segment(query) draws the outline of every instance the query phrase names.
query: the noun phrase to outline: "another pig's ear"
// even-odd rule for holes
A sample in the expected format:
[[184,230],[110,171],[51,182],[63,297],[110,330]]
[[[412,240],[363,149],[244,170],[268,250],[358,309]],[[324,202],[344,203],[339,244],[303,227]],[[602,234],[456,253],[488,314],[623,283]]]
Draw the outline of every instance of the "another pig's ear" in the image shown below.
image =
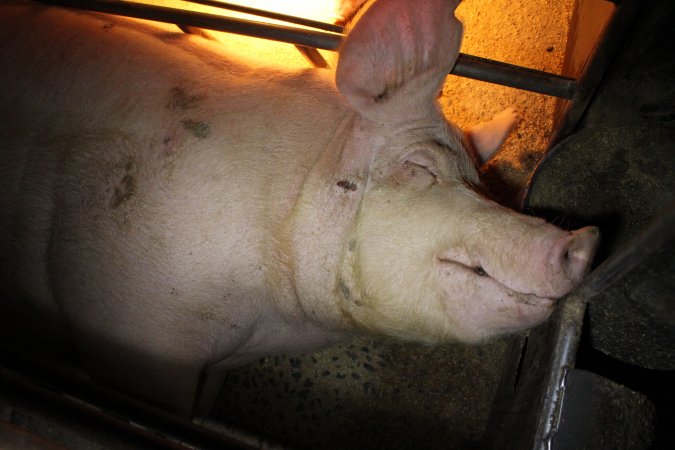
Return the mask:
[[463,27],[453,14],[460,0],[378,0],[366,10],[345,39],[340,49],[336,75],[336,84],[339,91],[356,110],[364,116],[373,119],[395,121],[426,113],[434,104],[434,100],[445,78],[452,68],[458,56]]
[[483,122],[468,129],[465,133],[480,157],[481,163],[487,162],[503,144],[510,133],[518,123],[519,117],[518,113],[514,108],[510,107],[497,114],[489,121]]

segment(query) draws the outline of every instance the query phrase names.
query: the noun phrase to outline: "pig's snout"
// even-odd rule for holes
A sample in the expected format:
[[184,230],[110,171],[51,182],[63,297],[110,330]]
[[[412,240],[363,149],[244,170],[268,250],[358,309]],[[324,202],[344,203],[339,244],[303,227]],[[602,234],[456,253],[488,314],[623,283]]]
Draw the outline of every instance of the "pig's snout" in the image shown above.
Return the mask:
[[549,279],[558,280],[551,289],[550,297],[559,297],[568,293],[577,286],[588,272],[599,242],[600,234],[597,227],[588,226],[572,232],[556,240],[550,253],[549,268],[552,272]]

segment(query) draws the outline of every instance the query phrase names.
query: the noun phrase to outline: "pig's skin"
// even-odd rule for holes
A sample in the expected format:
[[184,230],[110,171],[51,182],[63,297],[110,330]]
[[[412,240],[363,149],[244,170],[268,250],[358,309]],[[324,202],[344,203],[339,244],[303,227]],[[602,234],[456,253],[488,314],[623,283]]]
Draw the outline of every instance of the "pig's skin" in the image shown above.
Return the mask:
[[570,291],[584,275],[598,237],[594,228],[572,234],[499,207],[480,196],[475,161],[490,154],[479,134],[503,135],[513,122],[501,120],[464,135],[439,114],[434,98],[459,49],[462,28],[453,16],[455,2],[382,0],[369,9],[344,43],[336,76],[327,71],[255,69],[224,57],[220,45],[143,22],[19,3],[5,4],[0,17],[0,144],[2,148],[0,250],[5,299],[24,303],[67,326],[92,373],[143,395],[174,411],[190,413],[196,395],[203,412],[218,389],[221,371],[271,353],[309,349],[337,341],[360,331],[426,342],[471,341],[536,325],[549,316],[554,299]]

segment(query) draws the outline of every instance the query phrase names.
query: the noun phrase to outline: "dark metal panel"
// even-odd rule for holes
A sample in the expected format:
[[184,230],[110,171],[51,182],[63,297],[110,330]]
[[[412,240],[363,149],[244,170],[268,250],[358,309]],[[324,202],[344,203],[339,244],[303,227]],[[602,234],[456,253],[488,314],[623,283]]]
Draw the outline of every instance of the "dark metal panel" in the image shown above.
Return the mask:
[[628,450],[647,449],[652,441],[654,410],[653,405],[646,397],[596,374],[583,370],[571,369],[566,372],[560,388],[562,392],[559,405],[559,412],[555,420],[555,429],[549,446],[549,450],[595,450],[599,449]]
[[[139,450],[160,448],[171,449],[193,448],[202,449],[249,449],[258,447],[242,440],[217,433],[178,417],[91,380],[83,374],[79,374],[72,368],[58,367],[45,361],[39,361],[0,346],[0,402],[4,403],[3,409],[13,409],[12,405],[19,405],[18,409],[26,407],[27,411],[53,419],[56,428],[70,429],[74,437],[85,436],[88,441],[106,448],[134,449]],[[88,448],[65,444],[69,447]]]

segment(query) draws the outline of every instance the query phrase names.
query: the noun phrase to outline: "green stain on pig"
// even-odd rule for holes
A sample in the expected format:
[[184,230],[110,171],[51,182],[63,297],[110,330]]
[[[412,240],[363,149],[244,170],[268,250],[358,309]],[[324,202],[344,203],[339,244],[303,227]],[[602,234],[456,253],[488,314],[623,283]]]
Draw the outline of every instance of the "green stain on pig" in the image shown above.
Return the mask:
[[210,136],[211,132],[210,124],[206,122],[201,122],[188,119],[181,121],[182,125],[196,137],[199,139],[204,139]]
[[205,95],[193,94],[194,95],[189,94],[183,87],[175,87],[170,90],[169,99],[167,106],[170,109],[190,110],[198,106],[199,103],[203,101],[206,97]]
[[343,297],[347,300],[349,300],[351,296],[351,293],[349,288],[345,282],[344,280],[340,279],[338,281],[339,287]]

